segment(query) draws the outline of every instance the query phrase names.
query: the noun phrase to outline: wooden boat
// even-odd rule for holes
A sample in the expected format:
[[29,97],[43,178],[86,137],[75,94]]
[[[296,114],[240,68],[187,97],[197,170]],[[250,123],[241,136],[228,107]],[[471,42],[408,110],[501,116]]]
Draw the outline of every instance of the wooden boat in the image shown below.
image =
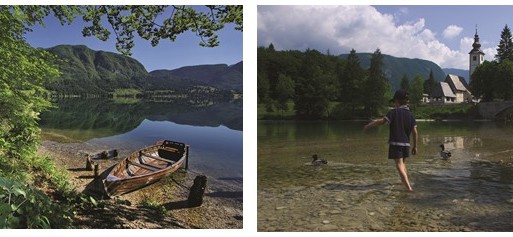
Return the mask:
[[187,168],[188,158],[189,146],[183,143],[166,140],[158,142],[154,145],[144,148],[133,153],[128,157],[117,163],[103,181],[104,188],[108,196],[114,196],[119,195],[133,191],[156,182],[165,176],[175,171],[185,164],[185,168]]

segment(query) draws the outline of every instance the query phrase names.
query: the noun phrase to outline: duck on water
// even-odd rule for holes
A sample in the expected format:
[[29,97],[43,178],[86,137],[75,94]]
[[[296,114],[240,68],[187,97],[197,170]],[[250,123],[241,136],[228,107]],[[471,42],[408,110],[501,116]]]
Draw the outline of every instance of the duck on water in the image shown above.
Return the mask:
[[450,158],[452,154],[451,153],[451,152],[445,150],[445,148],[444,144],[441,144],[440,146],[441,150],[440,154],[441,158],[446,159]]
[[324,165],[322,164],[327,164],[328,162],[328,161],[323,159],[319,159],[318,155],[317,154],[313,154],[315,155],[312,155],[312,160],[311,164],[315,166]]

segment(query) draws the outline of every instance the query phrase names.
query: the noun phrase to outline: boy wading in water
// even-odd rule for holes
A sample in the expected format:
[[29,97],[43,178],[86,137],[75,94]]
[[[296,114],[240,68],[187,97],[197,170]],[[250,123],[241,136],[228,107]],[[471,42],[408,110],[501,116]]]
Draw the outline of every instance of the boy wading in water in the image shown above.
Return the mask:
[[413,144],[411,147],[411,153],[416,156],[417,150],[416,144],[417,146],[418,135],[416,127],[416,121],[409,109],[407,105],[409,100],[409,96],[407,92],[403,90],[396,91],[392,100],[395,108],[389,111],[386,116],[380,119],[374,120],[365,126],[363,130],[382,125],[386,123],[390,124],[389,145],[389,151],[388,158],[394,160],[402,182],[409,192],[413,192],[407,174],[407,170],[404,161],[410,154],[409,150],[410,148],[410,134],[413,133]]

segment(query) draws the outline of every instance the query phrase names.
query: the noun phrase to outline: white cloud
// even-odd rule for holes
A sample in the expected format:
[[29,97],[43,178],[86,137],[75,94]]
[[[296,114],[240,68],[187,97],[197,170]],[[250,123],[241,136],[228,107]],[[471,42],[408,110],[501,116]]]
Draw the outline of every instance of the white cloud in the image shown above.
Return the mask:
[[460,35],[460,34],[463,30],[463,28],[456,25],[449,25],[443,32],[443,37],[450,39],[454,38]]
[[[258,45],[267,46],[272,42],[276,49],[296,49],[303,50],[309,48],[324,52],[329,49],[333,54],[346,53],[353,48],[358,52],[373,52],[379,47],[382,53],[400,57],[419,58],[433,61],[442,67],[467,69],[468,65],[468,55],[473,39],[469,42],[467,38],[462,39],[460,49],[452,49],[437,39],[437,34],[425,27],[425,19],[421,18],[415,21],[398,25],[392,15],[379,13],[373,6],[258,6]],[[452,34],[461,33],[457,25],[452,28]],[[486,49],[487,57],[490,50]],[[452,35],[448,31],[447,35]]]

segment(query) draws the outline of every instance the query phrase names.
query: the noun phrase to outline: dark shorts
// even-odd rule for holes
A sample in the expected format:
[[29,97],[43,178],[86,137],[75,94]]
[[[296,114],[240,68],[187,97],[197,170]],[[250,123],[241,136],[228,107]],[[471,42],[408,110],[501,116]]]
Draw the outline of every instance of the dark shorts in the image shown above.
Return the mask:
[[406,158],[410,156],[410,147],[408,146],[403,146],[389,145],[389,150],[388,159],[395,159]]

